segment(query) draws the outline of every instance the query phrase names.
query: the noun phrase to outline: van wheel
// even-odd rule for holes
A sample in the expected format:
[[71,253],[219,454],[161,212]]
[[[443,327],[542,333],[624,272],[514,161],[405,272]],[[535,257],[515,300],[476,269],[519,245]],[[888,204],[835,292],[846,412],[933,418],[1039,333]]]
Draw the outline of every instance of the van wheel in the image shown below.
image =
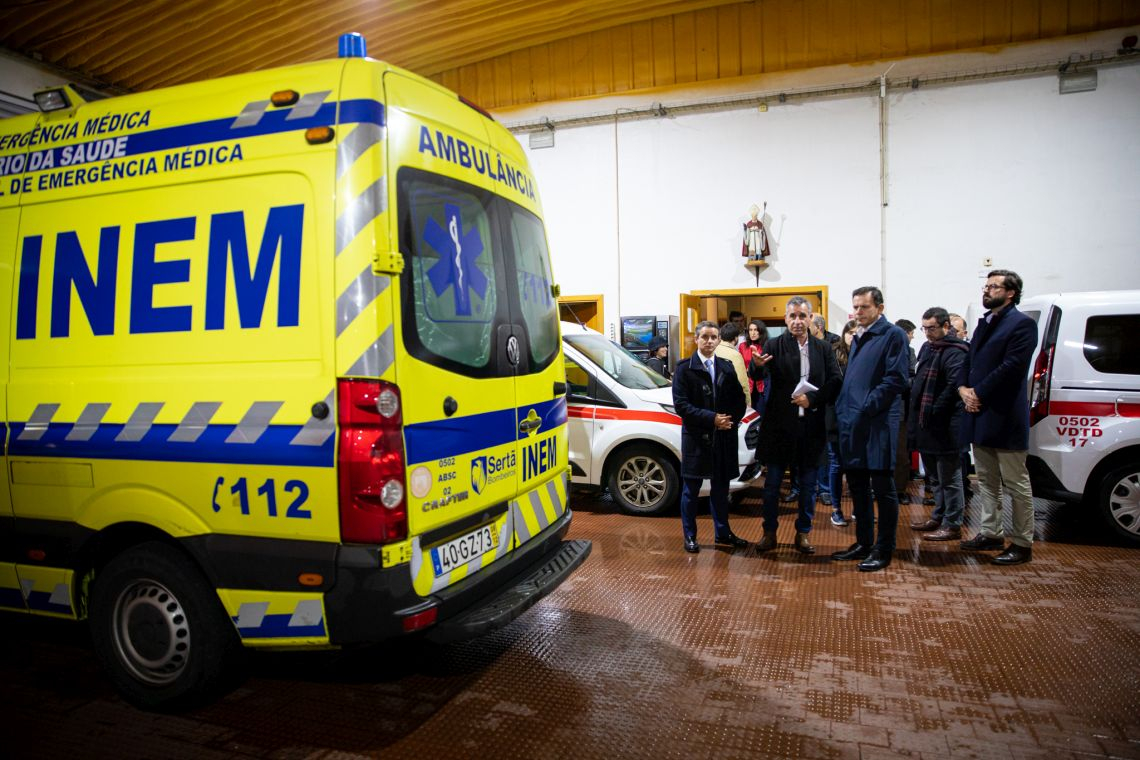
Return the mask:
[[1098,503],[1100,504],[1103,518],[1116,534],[1134,543],[1140,544],[1140,462],[1133,462],[1108,473],[1101,483]]
[[679,494],[679,479],[674,465],[660,450],[647,446],[632,446],[619,452],[611,468],[607,483],[609,491],[623,513],[634,515],[659,515],[669,510],[676,504]]
[[236,632],[217,595],[198,568],[173,546],[153,541],[133,548],[114,558],[95,577],[90,600],[90,626],[94,650],[118,690],[131,703],[144,709],[171,710],[193,706],[216,694],[237,675],[241,648]]

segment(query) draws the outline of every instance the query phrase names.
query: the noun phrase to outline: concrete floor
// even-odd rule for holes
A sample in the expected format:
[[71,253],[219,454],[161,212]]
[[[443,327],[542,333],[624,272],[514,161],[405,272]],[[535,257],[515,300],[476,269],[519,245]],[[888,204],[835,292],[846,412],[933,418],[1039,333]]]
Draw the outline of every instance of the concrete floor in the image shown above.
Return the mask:
[[[568,583],[510,626],[481,640],[443,648],[413,641],[348,653],[253,654],[245,684],[217,703],[189,714],[166,716],[138,712],[117,698],[95,665],[82,626],[0,615],[0,755],[8,757],[229,757],[588,758],[1003,758],[1140,757],[1140,551],[1115,544],[1078,512],[1038,501],[1034,563],[1002,570],[948,545],[923,544],[906,526],[927,508],[903,507],[897,561],[883,573],[864,574],[825,555],[852,542],[854,528],[833,528],[822,507],[813,538],[821,553],[805,558],[791,551],[791,508],[782,510],[779,550],[765,555],[712,549],[708,516],[701,517],[701,554],[684,554],[678,518],[630,518],[595,493],[575,492],[572,537],[593,539],[594,553]],[[752,541],[760,534],[758,493],[734,511],[733,530]]]

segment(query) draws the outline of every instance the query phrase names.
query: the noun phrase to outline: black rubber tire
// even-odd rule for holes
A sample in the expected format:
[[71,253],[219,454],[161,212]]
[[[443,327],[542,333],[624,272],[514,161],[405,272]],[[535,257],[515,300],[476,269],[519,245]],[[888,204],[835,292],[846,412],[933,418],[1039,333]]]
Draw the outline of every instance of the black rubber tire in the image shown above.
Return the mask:
[[651,516],[664,514],[673,510],[679,504],[680,482],[676,469],[670,457],[657,447],[642,445],[633,445],[620,450],[614,454],[608,470],[607,487],[613,499],[623,513],[636,516]]
[[133,547],[114,558],[95,576],[90,595],[89,620],[93,647],[105,671],[124,698],[137,707],[150,710],[171,711],[190,708],[211,699],[240,678],[242,657],[239,638],[217,595],[198,567],[177,547],[156,541]]
[[1102,518],[1109,529],[1116,535],[1136,545],[1140,545],[1140,462],[1131,462],[1121,467],[1115,468],[1104,476],[1098,490],[1097,504]]

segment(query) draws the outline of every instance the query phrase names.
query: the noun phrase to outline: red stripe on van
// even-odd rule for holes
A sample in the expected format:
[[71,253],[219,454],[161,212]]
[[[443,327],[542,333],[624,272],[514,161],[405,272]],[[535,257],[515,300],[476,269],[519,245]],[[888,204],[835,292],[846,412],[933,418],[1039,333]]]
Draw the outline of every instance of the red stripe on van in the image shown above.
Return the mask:
[[681,417],[664,412],[642,411],[590,406],[581,406],[569,405],[568,410],[568,416],[578,418],[608,420],[619,420],[657,422],[668,424],[681,425]]
[[1125,403],[1117,404],[1101,402],[1051,402],[1050,407],[1050,416],[1059,416],[1057,415],[1100,417],[1112,416],[1131,417],[1140,417],[1140,403]]
[[[679,416],[663,412],[628,410],[605,407],[582,406],[570,405],[567,412],[569,417],[589,419],[590,418],[608,420],[626,420],[656,422],[668,424],[682,424]],[[750,410],[742,420],[742,424],[747,424],[760,417],[754,410]]]

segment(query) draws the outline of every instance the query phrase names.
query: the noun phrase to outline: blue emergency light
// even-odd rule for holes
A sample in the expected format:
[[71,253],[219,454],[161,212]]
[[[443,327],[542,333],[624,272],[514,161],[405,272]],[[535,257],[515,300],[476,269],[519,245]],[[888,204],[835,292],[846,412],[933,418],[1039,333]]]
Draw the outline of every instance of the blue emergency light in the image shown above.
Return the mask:
[[346,33],[339,36],[338,47],[338,57],[344,58],[349,57],[366,57],[366,39],[359,33]]

